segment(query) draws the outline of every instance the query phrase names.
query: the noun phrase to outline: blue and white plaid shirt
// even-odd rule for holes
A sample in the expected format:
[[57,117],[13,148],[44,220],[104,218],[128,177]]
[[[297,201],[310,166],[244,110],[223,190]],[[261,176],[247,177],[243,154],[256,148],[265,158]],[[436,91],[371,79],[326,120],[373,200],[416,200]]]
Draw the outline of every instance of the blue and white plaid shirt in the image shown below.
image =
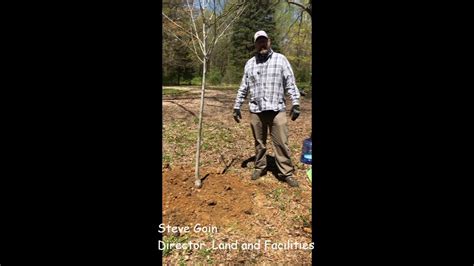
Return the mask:
[[277,52],[270,51],[269,57],[264,63],[257,63],[255,56],[248,60],[245,66],[244,74],[235,102],[234,109],[240,109],[250,90],[250,98],[249,102],[250,112],[254,113],[258,113],[269,110],[276,111],[281,111],[285,110],[285,90],[289,95],[293,105],[299,105],[300,94],[295,82],[293,71],[289,62],[285,56]]

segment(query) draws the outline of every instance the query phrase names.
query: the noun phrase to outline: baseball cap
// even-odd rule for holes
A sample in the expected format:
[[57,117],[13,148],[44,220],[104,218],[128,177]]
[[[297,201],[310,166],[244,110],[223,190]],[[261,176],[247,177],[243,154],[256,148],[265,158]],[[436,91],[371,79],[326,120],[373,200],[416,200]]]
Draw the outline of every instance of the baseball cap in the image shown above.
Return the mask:
[[264,31],[257,31],[254,36],[254,43],[257,39],[257,38],[262,36],[268,39],[268,36],[266,32]]

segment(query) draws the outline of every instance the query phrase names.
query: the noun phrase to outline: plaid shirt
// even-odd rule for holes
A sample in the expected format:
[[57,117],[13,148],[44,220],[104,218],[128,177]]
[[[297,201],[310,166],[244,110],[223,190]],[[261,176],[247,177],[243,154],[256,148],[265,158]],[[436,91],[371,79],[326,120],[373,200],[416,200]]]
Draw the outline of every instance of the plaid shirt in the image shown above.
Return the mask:
[[270,51],[268,60],[262,63],[257,63],[255,56],[248,60],[245,66],[244,74],[235,102],[234,109],[240,109],[250,90],[250,98],[249,102],[250,112],[254,113],[258,113],[269,110],[276,111],[285,111],[285,91],[289,94],[292,101],[292,105],[299,105],[300,94],[295,82],[294,75],[290,64],[285,56],[279,53]]

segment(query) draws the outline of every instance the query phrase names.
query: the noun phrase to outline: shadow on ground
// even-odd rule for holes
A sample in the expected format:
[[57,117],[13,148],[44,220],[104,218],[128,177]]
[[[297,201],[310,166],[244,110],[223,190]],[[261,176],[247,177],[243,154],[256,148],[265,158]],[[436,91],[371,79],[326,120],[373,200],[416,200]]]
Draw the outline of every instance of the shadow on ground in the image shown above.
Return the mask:
[[[271,172],[274,177],[278,180],[282,182],[286,182],[284,178],[279,175],[280,173],[276,164],[275,157],[267,154],[266,157],[267,162],[267,166],[264,171],[262,175],[264,175],[268,172]],[[254,164],[255,162],[255,156],[253,156],[243,161],[241,165],[242,168],[249,168],[249,163],[253,162]]]

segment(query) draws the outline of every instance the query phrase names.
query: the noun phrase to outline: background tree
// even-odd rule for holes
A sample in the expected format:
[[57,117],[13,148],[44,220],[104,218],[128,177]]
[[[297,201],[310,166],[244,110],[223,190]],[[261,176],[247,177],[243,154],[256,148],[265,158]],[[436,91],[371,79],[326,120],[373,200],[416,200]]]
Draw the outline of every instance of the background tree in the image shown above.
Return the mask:
[[276,19],[277,31],[279,31],[281,52],[286,55],[286,56],[292,65],[297,83],[303,87],[309,86],[310,91],[311,87],[312,42],[311,44],[312,36],[311,1],[305,0],[298,2],[294,2],[286,0],[275,0],[278,2],[276,10]]
[[292,64],[293,69],[298,82],[311,82],[311,69],[312,47],[311,43],[312,37],[312,26],[311,17],[308,12],[295,5],[288,5],[285,1],[280,3],[277,16],[277,23],[281,36],[281,44],[282,50]]
[[230,42],[229,50],[230,56],[224,79],[229,83],[239,83],[242,77],[243,69],[247,60],[253,56],[254,44],[253,35],[260,30],[264,30],[269,36],[272,41],[272,49],[279,52],[279,35],[276,29],[275,14],[276,6],[279,2],[268,0],[257,0],[248,3],[248,7],[233,26]]
[[[162,44],[163,64],[163,83],[167,85],[179,85],[184,80],[190,81],[198,70],[197,60],[193,57],[191,51],[187,48],[187,44],[182,42],[179,38],[182,38],[186,33],[168,21],[163,20],[164,28],[162,33],[163,45]],[[182,0],[167,0],[163,2],[163,11],[173,20],[184,24],[189,23],[189,19],[186,15],[184,8],[186,7],[186,2]]]

